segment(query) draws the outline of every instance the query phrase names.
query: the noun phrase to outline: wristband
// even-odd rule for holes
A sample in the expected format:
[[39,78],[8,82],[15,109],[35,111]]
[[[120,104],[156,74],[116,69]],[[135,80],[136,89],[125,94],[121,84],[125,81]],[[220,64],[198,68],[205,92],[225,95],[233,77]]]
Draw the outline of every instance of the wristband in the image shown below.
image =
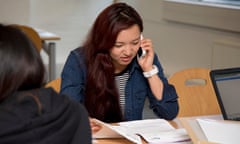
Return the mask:
[[156,65],[153,65],[153,69],[147,72],[143,72],[144,77],[147,78],[148,78],[158,73],[159,71]]

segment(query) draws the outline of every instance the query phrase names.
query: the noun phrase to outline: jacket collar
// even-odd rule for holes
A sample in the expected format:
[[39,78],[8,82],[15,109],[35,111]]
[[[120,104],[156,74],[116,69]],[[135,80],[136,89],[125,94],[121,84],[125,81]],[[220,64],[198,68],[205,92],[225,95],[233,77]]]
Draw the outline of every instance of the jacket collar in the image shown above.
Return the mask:
[[141,71],[141,68],[139,64],[138,65],[137,57],[135,57],[129,65],[129,74],[132,75],[132,73],[136,70]]

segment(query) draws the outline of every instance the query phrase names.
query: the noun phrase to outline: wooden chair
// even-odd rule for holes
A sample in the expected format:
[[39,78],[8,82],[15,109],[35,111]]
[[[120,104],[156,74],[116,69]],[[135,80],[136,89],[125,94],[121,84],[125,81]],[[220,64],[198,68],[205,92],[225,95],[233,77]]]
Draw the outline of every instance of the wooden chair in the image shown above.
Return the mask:
[[58,79],[55,79],[49,82],[44,86],[46,87],[52,87],[56,92],[60,92],[61,82],[61,78],[56,78]]
[[39,35],[34,29],[30,27],[25,25],[14,24],[11,26],[14,26],[20,29],[27,35],[29,39],[31,39],[33,43],[36,47],[39,52],[41,51],[42,47],[42,41]]
[[171,76],[169,78],[169,83],[174,85],[177,93],[179,97],[179,112],[178,117],[193,116],[209,115],[216,114],[221,114],[220,108],[218,104],[216,96],[211,82],[209,74],[210,70],[209,69],[201,68],[188,68],[175,73]]
[[[48,77],[50,80],[55,79],[55,68],[56,64],[55,59],[55,48],[52,42],[48,44],[44,42],[46,41],[42,39],[36,30],[29,26],[25,25],[16,24],[12,24],[12,26],[16,27],[22,30],[28,37],[33,43],[39,52],[41,52],[41,50],[45,50],[43,51],[48,55],[49,59],[49,77]],[[54,37],[54,39],[58,39],[58,37]],[[51,40],[50,38],[49,40]]]

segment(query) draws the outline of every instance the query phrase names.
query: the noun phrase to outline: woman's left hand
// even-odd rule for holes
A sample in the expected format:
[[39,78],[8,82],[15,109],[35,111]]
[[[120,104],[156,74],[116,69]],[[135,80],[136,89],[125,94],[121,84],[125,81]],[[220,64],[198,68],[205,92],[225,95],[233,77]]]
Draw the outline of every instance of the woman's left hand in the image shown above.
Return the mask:
[[94,134],[99,131],[102,127],[101,125],[97,124],[93,118],[89,118],[91,130],[92,132],[92,134]]

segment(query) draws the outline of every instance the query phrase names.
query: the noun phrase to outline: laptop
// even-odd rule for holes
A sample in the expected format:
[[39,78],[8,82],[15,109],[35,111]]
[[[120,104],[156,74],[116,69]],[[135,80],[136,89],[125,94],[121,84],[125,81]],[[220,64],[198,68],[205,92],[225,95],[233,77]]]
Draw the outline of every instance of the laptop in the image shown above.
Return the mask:
[[218,69],[212,70],[210,71],[210,75],[211,79],[217,98],[223,117],[226,120],[235,120],[240,121],[240,67],[236,68]]

